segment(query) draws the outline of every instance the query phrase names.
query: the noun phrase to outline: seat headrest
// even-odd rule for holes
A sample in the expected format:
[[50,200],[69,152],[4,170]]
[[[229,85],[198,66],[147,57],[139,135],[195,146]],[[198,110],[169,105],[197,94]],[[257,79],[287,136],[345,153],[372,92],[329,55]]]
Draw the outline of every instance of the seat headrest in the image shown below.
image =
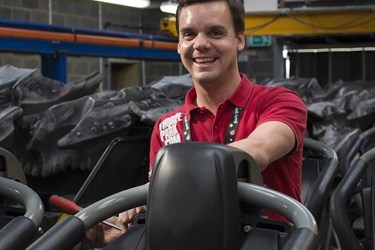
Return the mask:
[[239,203],[237,189],[237,172],[240,167],[249,156],[244,153],[241,158],[239,151],[226,145],[196,142],[180,143],[169,145],[161,149],[157,155],[150,183],[147,207],[146,229],[147,241],[147,249],[161,249],[165,250],[172,249],[203,249],[207,250],[234,249],[238,248],[239,229]]

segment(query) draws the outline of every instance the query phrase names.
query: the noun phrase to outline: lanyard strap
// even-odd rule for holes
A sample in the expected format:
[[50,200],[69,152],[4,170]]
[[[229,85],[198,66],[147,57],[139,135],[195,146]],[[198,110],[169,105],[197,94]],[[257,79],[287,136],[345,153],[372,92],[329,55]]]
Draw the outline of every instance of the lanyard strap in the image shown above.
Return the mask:
[[[244,108],[239,107],[235,107],[232,112],[231,118],[228,126],[227,129],[225,137],[225,142],[223,143],[227,144],[230,143],[234,141],[240,119],[243,109]],[[185,141],[188,142],[192,141],[191,136],[191,127],[186,114],[184,116],[184,124],[183,129]]]

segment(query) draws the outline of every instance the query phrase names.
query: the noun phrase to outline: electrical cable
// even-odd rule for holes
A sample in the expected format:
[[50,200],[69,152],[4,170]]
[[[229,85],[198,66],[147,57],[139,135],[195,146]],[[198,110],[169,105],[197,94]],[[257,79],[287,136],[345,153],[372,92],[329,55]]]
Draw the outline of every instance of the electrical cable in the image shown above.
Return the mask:
[[287,16],[293,20],[299,23],[308,27],[319,29],[328,30],[343,30],[352,28],[360,26],[374,21],[371,15],[368,19],[368,16],[372,14],[369,11],[367,14],[362,16],[358,18],[335,26],[327,27],[322,25],[318,25],[311,23],[305,21],[288,13],[286,13],[280,14],[274,17],[269,21],[259,25],[251,27],[245,29],[245,31],[252,33],[253,33],[266,27],[270,25],[276,21],[283,16]]
[[366,20],[362,20],[365,18],[369,15],[371,14],[369,12],[368,14],[360,17],[356,20],[352,20],[348,22],[344,23],[341,24],[336,26],[328,27],[317,25],[310,23],[308,23],[299,18],[296,17],[289,14],[287,14],[287,16],[297,22],[309,27],[320,29],[329,30],[338,30],[347,29],[355,27],[360,26],[367,23],[371,22],[374,20],[371,18]]
[[282,16],[282,14],[280,14],[276,16],[271,20],[263,24],[256,26],[248,28],[245,29],[245,31],[255,32],[259,30],[268,26],[274,22]]

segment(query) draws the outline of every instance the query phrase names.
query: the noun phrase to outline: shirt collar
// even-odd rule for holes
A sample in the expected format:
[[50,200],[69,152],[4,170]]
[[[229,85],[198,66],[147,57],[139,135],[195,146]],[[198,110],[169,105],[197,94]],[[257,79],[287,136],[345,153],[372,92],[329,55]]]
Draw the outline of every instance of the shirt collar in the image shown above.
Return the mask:
[[242,74],[241,72],[241,80],[240,85],[239,85],[234,93],[228,99],[232,104],[238,107],[244,108],[250,99],[250,98],[252,91],[252,84],[254,84],[250,81],[248,79],[245,74]]
[[[249,100],[252,92],[252,82],[248,80],[247,76],[245,74],[241,73],[240,72],[241,77],[241,81],[239,86],[237,88],[233,95],[228,98],[227,101],[231,102],[235,106],[244,108]],[[187,118],[190,119],[190,112],[195,109],[199,108],[195,103],[197,97],[195,88],[191,88],[188,92],[185,98],[185,111],[187,114]]]

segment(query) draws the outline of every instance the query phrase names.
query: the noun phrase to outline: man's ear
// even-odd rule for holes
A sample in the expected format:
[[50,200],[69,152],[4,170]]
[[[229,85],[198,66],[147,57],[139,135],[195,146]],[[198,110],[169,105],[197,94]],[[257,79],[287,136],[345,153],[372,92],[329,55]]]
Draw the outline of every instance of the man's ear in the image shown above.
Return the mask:
[[178,42],[177,45],[177,53],[180,54],[180,42]]
[[238,40],[237,49],[239,53],[241,51],[244,50],[246,41],[245,40],[245,36],[243,32],[242,32],[238,34],[237,37]]

